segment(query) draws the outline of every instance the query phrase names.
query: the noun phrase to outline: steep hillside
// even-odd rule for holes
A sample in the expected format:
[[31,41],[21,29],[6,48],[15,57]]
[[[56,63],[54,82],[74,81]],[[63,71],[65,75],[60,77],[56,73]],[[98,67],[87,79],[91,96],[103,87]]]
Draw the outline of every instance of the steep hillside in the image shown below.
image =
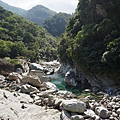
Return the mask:
[[93,0],[80,0],[77,8],[74,17],[72,17],[62,38],[58,49],[59,56],[62,62],[70,63],[72,65],[77,67],[81,70],[88,76],[92,74],[92,75],[91,79],[95,79],[94,78],[98,80],[102,78],[104,79],[108,79],[109,78],[114,80],[119,81],[120,77],[120,25],[120,1],[116,0],[103,0],[99,1]]
[[25,16],[27,12],[26,10],[16,7],[9,5],[8,4],[3,2],[3,1],[0,0],[0,6],[1,6],[5,9],[17,14],[23,16]]
[[53,11],[41,5],[38,5],[29,10],[27,12],[26,18],[29,20],[34,21],[32,22],[36,23],[41,26],[43,21],[47,18],[52,17],[54,15],[55,15],[56,12]]
[[66,27],[68,20],[73,16],[71,14],[63,13],[60,12],[60,13],[55,14],[54,16],[45,20],[44,19],[43,26],[44,27],[48,30],[49,34],[50,33],[54,36],[60,36],[63,32],[64,34],[64,32],[66,28]]
[[50,60],[56,58],[56,39],[52,36],[43,28],[36,25],[32,22],[29,21],[24,18],[12,13],[12,12],[7,11],[1,7],[0,8],[0,46],[0,57],[4,57],[8,56],[12,58],[19,57],[17,56],[22,56],[27,58],[33,61],[40,59]]

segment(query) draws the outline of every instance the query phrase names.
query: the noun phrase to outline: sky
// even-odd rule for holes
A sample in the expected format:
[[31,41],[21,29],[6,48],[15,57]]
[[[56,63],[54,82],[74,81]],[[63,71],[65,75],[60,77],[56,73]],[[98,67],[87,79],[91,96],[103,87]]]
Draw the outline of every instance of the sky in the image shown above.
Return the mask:
[[31,8],[36,5],[42,5],[52,10],[57,12],[61,12],[70,13],[70,14],[74,13],[76,8],[77,8],[78,0],[2,0],[3,2],[8,3],[8,4],[16,7],[22,8],[26,10],[27,10]]

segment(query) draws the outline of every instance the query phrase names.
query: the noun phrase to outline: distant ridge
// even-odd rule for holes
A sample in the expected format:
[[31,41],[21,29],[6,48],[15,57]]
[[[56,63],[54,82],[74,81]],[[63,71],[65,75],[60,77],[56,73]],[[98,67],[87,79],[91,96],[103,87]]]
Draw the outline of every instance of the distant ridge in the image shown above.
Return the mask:
[[22,16],[26,16],[24,15],[28,12],[27,11],[21,8],[15,7],[8,4],[0,0],[0,6],[1,6],[5,9],[17,14]]
[[36,23],[41,26],[44,20],[48,18],[52,17],[57,13],[41,5],[36,5],[36,6],[27,11],[26,18],[29,20],[34,21],[32,22]]
[[30,9],[31,10],[26,10],[16,7],[10,5],[0,0],[0,6],[7,10],[8,10],[14,13],[22,16],[29,20],[30,20],[39,25],[42,26],[43,21],[48,18],[53,16],[57,13],[49,9],[48,8],[41,5],[37,5]]

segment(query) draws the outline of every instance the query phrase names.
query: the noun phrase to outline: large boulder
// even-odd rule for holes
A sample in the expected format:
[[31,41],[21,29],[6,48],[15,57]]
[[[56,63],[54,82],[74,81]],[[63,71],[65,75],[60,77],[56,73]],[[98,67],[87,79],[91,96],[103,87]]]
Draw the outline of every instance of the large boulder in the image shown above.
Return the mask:
[[56,85],[50,82],[44,82],[43,84],[47,89],[56,90],[58,89]]
[[77,86],[77,81],[75,79],[75,75],[74,71],[70,70],[65,74],[65,79],[64,80],[67,85],[72,86]]
[[37,70],[30,70],[30,73],[29,71],[28,76],[38,76],[40,78],[45,75],[43,71]]
[[36,87],[40,87],[43,86],[41,81],[40,80],[37,76],[26,76],[21,79],[21,83],[25,83],[23,84],[28,83]]
[[38,70],[32,70],[26,75],[31,76],[35,76],[39,77],[42,83],[45,82],[50,82],[51,80],[51,78],[47,76],[44,75],[46,74],[42,71]]
[[95,108],[95,113],[99,116],[104,119],[106,119],[110,117],[110,112],[105,108],[101,106]]
[[62,106],[64,110],[69,110],[67,111],[73,112],[84,113],[84,112],[86,109],[86,104],[84,102],[76,100],[77,99],[72,99],[74,100],[64,100],[61,105]]
[[0,59],[0,74],[5,75],[5,76],[10,75],[8,74],[14,71],[14,68],[13,64],[10,63],[10,62]]

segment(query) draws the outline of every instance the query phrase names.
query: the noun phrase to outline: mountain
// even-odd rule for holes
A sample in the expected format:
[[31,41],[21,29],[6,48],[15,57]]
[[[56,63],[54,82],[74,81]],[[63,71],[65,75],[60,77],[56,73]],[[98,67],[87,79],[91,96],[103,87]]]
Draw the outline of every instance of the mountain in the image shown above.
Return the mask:
[[80,0],[75,13],[74,17],[71,18],[67,26],[66,31],[62,36],[58,49],[59,58],[60,58],[62,62],[71,64],[71,66],[74,66],[81,70],[84,75],[92,81],[93,80],[102,80],[98,82],[100,84],[104,82],[108,83],[112,80],[116,81],[120,84],[119,80],[120,78],[120,25],[120,1],[116,0],[102,0],[98,1],[94,0]]
[[51,35],[42,27],[41,27],[26,19],[20,16],[6,10],[1,7],[0,8],[0,56],[1,58],[6,57],[14,58],[17,57],[22,56],[32,61],[35,61],[41,59],[47,60],[51,60],[56,59],[56,48],[57,40]]
[[43,27],[47,29],[48,32],[54,36],[60,37],[61,34],[64,33],[64,32],[66,28],[66,27],[68,20],[73,16],[71,14],[63,13],[60,12],[60,13],[55,14],[54,16],[45,20],[44,19],[43,26]]
[[43,21],[46,19],[51,17],[55,15],[57,13],[41,5],[38,5],[36,6],[31,9],[27,11],[26,18],[29,20],[34,21],[32,22],[36,23],[41,26]]
[[37,24],[41,26],[42,26],[43,21],[47,18],[49,18],[55,15],[57,13],[49,9],[48,8],[41,5],[37,5],[29,10],[26,10],[19,8],[9,5],[8,4],[3,2],[3,1],[0,0],[0,6],[1,6],[5,9],[17,14],[22,16],[31,21],[32,21]]
[[25,16],[27,12],[26,10],[16,7],[15,7],[3,2],[3,1],[0,0],[0,6],[1,6],[5,9],[17,14],[23,16]]

